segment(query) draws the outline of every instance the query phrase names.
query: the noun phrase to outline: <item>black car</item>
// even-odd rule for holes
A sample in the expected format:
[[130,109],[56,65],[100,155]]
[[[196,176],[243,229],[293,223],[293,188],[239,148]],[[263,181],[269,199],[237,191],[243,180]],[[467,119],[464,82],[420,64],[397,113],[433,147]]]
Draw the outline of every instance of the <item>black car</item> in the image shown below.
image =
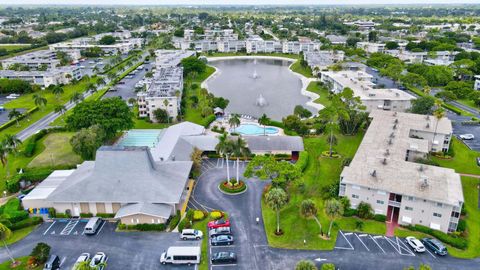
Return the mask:
[[439,240],[432,238],[424,238],[423,237],[422,242],[425,246],[436,254],[443,256],[447,255],[447,249]]
[[476,158],[477,166],[480,166],[480,157],[478,157]]
[[219,253],[215,253],[211,256],[211,260],[212,264],[233,263],[234,263],[237,261],[236,254],[232,252],[217,252]]
[[211,238],[211,245],[215,246],[220,245],[232,245],[234,241],[233,242],[233,237],[230,235],[221,235]]
[[221,227],[213,229],[212,228],[209,232],[209,235],[211,238],[214,237],[221,235],[231,235],[231,228],[229,227]]

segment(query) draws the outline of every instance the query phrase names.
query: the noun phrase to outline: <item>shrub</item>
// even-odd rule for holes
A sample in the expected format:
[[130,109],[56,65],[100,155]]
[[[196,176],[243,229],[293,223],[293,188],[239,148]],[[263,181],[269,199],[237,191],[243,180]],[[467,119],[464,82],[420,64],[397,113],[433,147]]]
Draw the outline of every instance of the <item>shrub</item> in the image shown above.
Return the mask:
[[80,213],[80,217],[84,218],[88,218],[93,217],[93,214],[91,213]]
[[373,210],[370,204],[365,202],[361,202],[358,206],[357,208],[358,214],[359,217],[362,218],[369,219],[373,217]]
[[418,225],[410,226],[412,225],[408,226],[405,227],[413,231],[417,231],[422,232],[426,234],[428,234],[447,244],[459,249],[466,249],[468,244],[466,239],[447,234],[443,232],[436,230],[434,230],[428,227],[420,225],[416,224]]
[[386,216],[381,214],[375,214],[374,216],[374,220],[380,222],[385,222],[386,220]]
[[336,269],[334,264],[332,263],[324,263],[326,264],[322,264],[321,269],[322,270],[334,270]]
[[226,181],[222,182],[219,186],[222,191],[228,193],[234,194],[235,193],[239,193],[245,191],[247,187],[245,183],[242,181],[238,182],[240,183],[236,185],[236,179],[234,182],[232,178],[231,183],[231,184]]
[[47,260],[50,254],[50,246],[45,243],[40,242],[35,246],[30,255],[31,256],[35,258],[41,264],[45,263]]
[[95,216],[103,218],[114,218],[115,216],[115,214],[113,213],[97,213]]
[[191,228],[191,224],[190,220],[189,220],[185,218],[181,220],[178,226],[178,230],[181,232],[183,229],[187,229]]
[[127,225],[122,223],[119,223],[118,225],[118,229],[121,230],[126,230],[127,229]]
[[355,224],[355,228],[360,231],[362,231],[364,226],[364,225],[363,221],[359,220],[356,220]]
[[55,218],[70,218],[71,216],[69,214],[65,213],[56,213]]
[[7,214],[3,214],[6,215],[7,220],[9,220],[12,224],[15,223],[22,221],[26,219],[28,219],[29,215],[27,211],[17,211]]
[[194,211],[193,220],[196,221],[203,220],[205,217],[205,213],[204,215],[203,211],[197,210]]
[[357,210],[352,208],[347,208],[349,209],[345,209],[344,212],[343,216],[347,217],[351,217],[356,215],[358,214]]
[[41,224],[43,222],[43,218],[36,216],[35,217],[29,218],[18,222],[9,226],[9,229],[13,231],[21,229],[35,225]]
[[296,166],[301,170],[299,171],[303,172],[308,164],[309,156],[308,152],[306,151],[301,151],[299,154],[299,158],[296,163],[295,166]]
[[48,209],[48,214],[49,218],[55,218],[56,216],[56,211],[53,207]]
[[457,227],[457,231],[460,232],[464,232],[466,229],[466,224],[465,220],[461,219],[460,219]]
[[220,211],[213,211],[210,213],[210,217],[213,219],[217,220],[223,217],[223,213]]
[[176,215],[172,217],[169,223],[169,229],[172,230],[176,227],[177,227],[178,224],[181,218],[180,211],[177,211]]
[[206,128],[214,121],[216,120],[216,116],[212,114],[212,115],[207,116],[203,121],[203,126]]
[[166,225],[164,224],[137,224],[133,225],[128,225],[127,224],[126,229],[130,230],[149,231],[164,231],[166,227]]

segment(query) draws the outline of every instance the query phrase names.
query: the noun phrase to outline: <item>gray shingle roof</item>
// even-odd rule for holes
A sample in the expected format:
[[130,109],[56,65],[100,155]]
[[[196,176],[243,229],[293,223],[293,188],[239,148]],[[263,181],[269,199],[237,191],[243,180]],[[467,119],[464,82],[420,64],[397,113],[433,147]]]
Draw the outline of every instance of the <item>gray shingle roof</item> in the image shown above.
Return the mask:
[[252,152],[269,151],[303,151],[304,147],[302,138],[297,136],[243,136],[247,143],[249,148]]
[[129,204],[125,205],[119,209],[114,218],[121,218],[133,215],[142,214],[151,216],[160,217],[168,219],[172,212],[172,205],[162,204],[140,203],[136,203],[134,204]]
[[178,203],[180,199],[192,166],[192,161],[157,162],[153,160],[147,147],[101,147],[97,152],[96,161],[86,161],[55,190],[46,200],[56,202],[87,202],[148,203]]

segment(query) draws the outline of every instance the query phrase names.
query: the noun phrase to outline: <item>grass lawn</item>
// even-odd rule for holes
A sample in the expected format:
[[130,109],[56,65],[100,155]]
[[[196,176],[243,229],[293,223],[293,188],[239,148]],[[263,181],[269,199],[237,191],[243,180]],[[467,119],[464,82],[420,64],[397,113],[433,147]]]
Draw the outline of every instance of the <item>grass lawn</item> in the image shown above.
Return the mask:
[[37,144],[44,144],[45,150],[34,158],[28,165],[28,167],[40,167],[68,165],[73,165],[81,163],[82,160],[80,156],[74,153],[70,144],[70,138],[75,134],[72,132],[64,132],[60,133],[53,133],[49,134],[40,140]]
[[[48,49],[48,46],[42,46],[40,47],[31,49],[27,49],[19,52],[5,55],[0,57],[0,61],[1,60],[15,56],[21,55],[32,52],[42,50]],[[20,45],[15,45],[18,46]],[[11,48],[10,50],[12,50]]]
[[8,45],[0,45],[0,49],[6,49],[8,53],[8,51],[10,51],[21,48],[28,47],[31,45],[24,45],[14,44],[10,44]]
[[316,103],[324,105],[326,107],[327,107],[331,104],[331,100],[328,98],[329,94],[328,88],[322,87],[316,82],[310,82],[310,83],[307,88],[307,92],[308,91],[318,94],[320,97],[313,101]]
[[280,213],[281,219],[281,227],[284,232],[283,236],[277,236],[273,233],[276,227],[276,219],[275,212],[271,210],[262,202],[262,214],[264,219],[268,241],[271,246],[281,248],[304,249],[333,249],[339,229],[351,231],[357,231],[357,221],[363,222],[363,227],[361,231],[376,234],[385,234],[385,224],[383,223],[370,220],[362,220],[355,218],[348,218],[342,217],[336,220],[332,229],[331,240],[323,240],[318,236],[320,231],[316,222],[312,219],[306,219],[301,216],[299,212],[300,203],[305,199],[313,199],[318,209],[318,217],[322,225],[324,232],[328,231],[329,221],[323,210],[324,201],[321,197],[322,189],[333,184],[338,184],[339,178],[342,168],[342,160],[348,157],[353,157],[363,137],[363,133],[353,136],[349,136],[337,135],[338,143],[334,148],[342,157],[338,159],[333,159],[321,157],[321,151],[329,150],[325,135],[317,137],[304,139],[305,150],[309,153],[309,161],[303,177],[305,185],[303,191],[295,184],[289,187],[290,200],[288,204]]
[[167,127],[171,124],[163,123],[157,123],[149,122],[144,119],[142,119],[134,118],[134,125],[133,129],[162,129]]
[[452,145],[451,146],[454,152],[454,158],[450,159],[442,159],[435,157],[431,158],[438,163],[442,167],[450,168],[454,169],[457,173],[474,174],[480,175],[480,167],[476,163],[476,157],[480,156],[478,152],[471,150],[461,141],[454,137],[452,141]]
[[[201,111],[202,105],[205,101],[205,97],[200,94],[200,84],[212,74],[216,71],[212,66],[207,66],[206,70],[202,73],[198,75],[194,79],[190,78],[191,77],[186,78],[185,87],[185,104],[184,121],[188,121],[202,125],[204,125],[206,118],[201,116]],[[193,103],[190,97],[193,96],[197,96],[199,100],[197,107],[193,107]],[[199,87],[196,89],[194,89],[190,86],[196,83]]]
[[21,229],[14,231],[12,231],[12,233],[11,237],[6,240],[7,245],[10,245],[14,243],[23,239],[24,238],[34,230],[37,226],[38,225],[33,225],[35,226],[32,226]]
[[291,65],[290,69],[294,72],[298,73],[308,78],[313,78],[312,71],[310,67],[309,66],[303,67],[300,65],[301,61],[297,61]]
[[479,110],[478,106],[476,106],[475,102],[473,100],[469,99],[460,99],[456,100],[456,101],[462,104],[478,111]]
[[198,222],[193,223],[193,229],[196,229],[202,231],[204,238],[203,236],[201,247],[201,262],[199,265],[198,269],[201,270],[208,270],[209,259],[208,254],[209,251],[208,246],[208,240],[209,240],[207,228],[207,224],[209,221],[208,217],[203,220]]
[[[464,206],[468,212],[466,218],[468,237],[468,248],[464,250],[457,249],[447,245],[450,255],[455,257],[468,259],[475,258],[480,256],[480,211],[478,208],[478,196],[479,191],[477,187],[480,182],[478,179],[469,177],[462,177],[463,192],[465,201]],[[408,230],[400,228],[395,229],[395,235],[400,236],[398,237],[414,236],[418,238],[431,237],[421,232],[412,232]]]
[[38,270],[42,269],[43,264],[37,267],[32,269],[27,267],[27,263],[29,256],[25,256],[25,257],[16,258],[17,261],[21,261],[21,265],[17,267],[13,268],[10,267],[11,262],[10,260],[3,262],[5,263],[0,264],[0,270],[8,270],[12,269],[19,270]]

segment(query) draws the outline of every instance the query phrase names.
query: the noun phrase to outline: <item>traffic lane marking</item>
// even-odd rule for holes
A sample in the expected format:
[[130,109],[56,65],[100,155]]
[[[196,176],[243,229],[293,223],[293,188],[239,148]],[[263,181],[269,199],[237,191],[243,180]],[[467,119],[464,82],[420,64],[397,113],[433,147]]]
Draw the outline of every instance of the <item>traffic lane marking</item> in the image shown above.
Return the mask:
[[367,251],[371,251],[370,250],[360,238],[357,234],[354,234],[361,243],[367,250]]
[[52,227],[53,227],[56,222],[55,220],[47,229],[43,234],[44,235],[46,235],[51,228]]

